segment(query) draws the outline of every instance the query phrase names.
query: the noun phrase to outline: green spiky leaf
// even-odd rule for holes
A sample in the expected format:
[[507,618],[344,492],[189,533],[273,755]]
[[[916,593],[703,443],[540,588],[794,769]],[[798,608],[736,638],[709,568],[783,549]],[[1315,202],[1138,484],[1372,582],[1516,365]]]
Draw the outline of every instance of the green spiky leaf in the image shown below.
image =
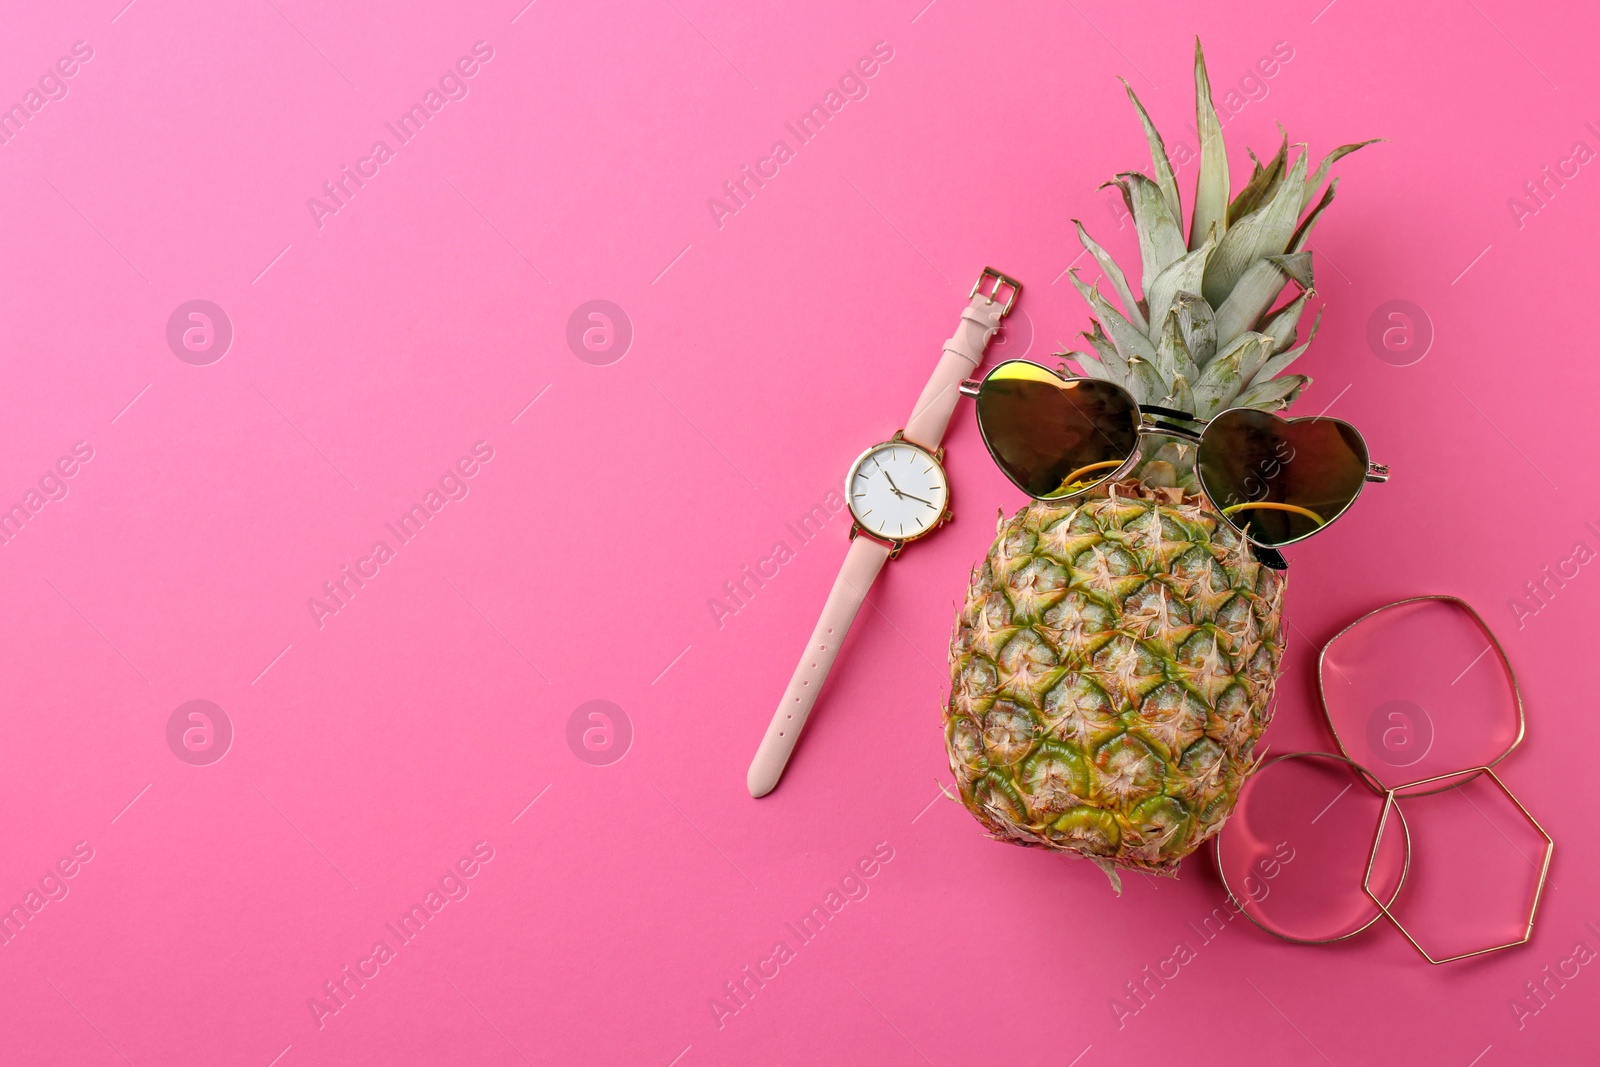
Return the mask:
[[1280,126],[1282,142],[1277,153],[1269,163],[1264,166],[1257,161],[1250,181],[1233,199],[1229,206],[1228,221],[1230,225],[1259,208],[1273,194],[1284,175],[1286,167],[1288,142],[1287,135]]
[[1190,355],[1181,324],[1181,311],[1174,307],[1167,315],[1156,347],[1157,355],[1157,368],[1170,388],[1179,378],[1191,383],[1200,377],[1200,369]]
[[1101,246],[1090,237],[1079,220],[1073,219],[1080,241],[1085,249],[1089,251],[1110,283],[1124,307],[1125,314],[1131,323],[1141,330],[1147,329],[1146,321],[1141,304],[1134,296],[1120,266]]
[[1225,347],[1203,369],[1200,377],[1193,385],[1198,417],[1208,418],[1224,407],[1238,394],[1270,357],[1272,341],[1267,335],[1250,332],[1242,335]]
[[1383,139],[1379,138],[1341,146],[1333,150],[1322,160],[1312,178],[1305,183],[1301,199],[1301,212],[1309,204],[1326,178],[1332,165],[1341,158],[1369,145],[1380,143]]
[[1156,357],[1154,347],[1144,332],[1137,329],[1111,305],[1095,287],[1083,285],[1074,272],[1069,272],[1080,291],[1089,302],[1101,326],[1125,361],[1130,361],[1135,357],[1153,364]]
[[1293,281],[1305,289],[1312,288],[1312,259],[1310,253],[1301,253],[1287,255],[1268,255],[1254,262],[1239,279],[1227,299],[1216,311],[1217,344],[1225,347],[1236,337],[1255,326],[1276,300],[1287,282]]
[[1203,298],[1191,291],[1180,291],[1173,296],[1172,311],[1177,314],[1179,324],[1187,350],[1196,365],[1202,368],[1216,353],[1216,333],[1213,309]]
[[1117,383],[1107,368],[1098,358],[1081,351],[1074,350],[1057,354],[1060,358],[1073,361],[1080,368],[1082,376]]
[[1173,170],[1166,152],[1164,142],[1143,105],[1126,79],[1121,79],[1129,98],[1137,112],[1147,138],[1152,158],[1152,166],[1156,182],[1161,189],[1167,202],[1169,213],[1174,220],[1181,222],[1182,215],[1179,195]]
[[1320,323],[1321,311],[1319,311],[1313,322],[1305,342],[1293,348],[1275,355],[1267,361],[1251,380],[1251,389],[1278,376],[1308,349],[1315,336]]
[[1271,199],[1226,231],[1210,259],[1201,294],[1215,307],[1220,307],[1245,271],[1263,256],[1283,254],[1295,230],[1299,212],[1300,192],[1306,165],[1306,153],[1300,152],[1289,175],[1278,187]]
[[1153,359],[1149,360],[1139,356],[1131,355],[1127,357],[1128,369],[1128,380],[1125,387],[1142,403],[1150,403],[1165,394],[1169,387],[1162,377]]
[[1195,398],[1187,377],[1180,375],[1174,379],[1169,394],[1160,401],[1161,405],[1185,412],[1193,413],[1196,406]]
[[1306,288],[1288,304],[1275,314],[1261,330],[1274,338],[1274,352],[1282,352],[1296,341],[1298,322],[1308,301],[1315,293],[1314,288]]
[[1225,235],[1228,226],[1227,211],[1229,196],[1229,168],[1221,125],[1214,107],[1201,44],[1197,36],[1195,47],[1195,66],[1196,106],[1200,161],[1189,241],[1190,247],[1198,247],[1207,237],[1212,227],[1216,227],[1219,238]]
[[1252,386],[1233,401],[1235,406],[1249,407],[1272,411],[1282,410],[1291,405],[1311,382],[1310,378],[1303,375],[1289,375],[1268,380]]
[[1082,335],[1096,352],[1099,361],[1107,374],[1107,379],[1116,384],[1126,387],[1128,382],[1128,375],[1126,362],[1102,330],[1099,321],[1094,321],[1091,331],[1085,331]]
[[1308,242],[1311,231],[1321,214],[1334,200],[1339,181],[1335,177],[1316,205],[1299,224],[1290,241],[1289,248],[1290,252],[1300,252]]
[[1157,184],[1138,172],[1118,174],[1117,186],[1121,188],[1133,216],[1140,243],[1142,266],[1141,288],[1147,296],[1156,277],[1185,253],[1185,246],[1181,229],[1176,219],[1168,212],[1165,197]]
[[1168,312],[1177,293],[1181,291],[1192,292],[1200,288],[1208,259],[1214,250],[1214,244],[1209,240],[1194,250],[1186,253],[1171,264],[1154,279],[1146,293],[1150,327],[1149,331],[1152,335],[1164,328]]

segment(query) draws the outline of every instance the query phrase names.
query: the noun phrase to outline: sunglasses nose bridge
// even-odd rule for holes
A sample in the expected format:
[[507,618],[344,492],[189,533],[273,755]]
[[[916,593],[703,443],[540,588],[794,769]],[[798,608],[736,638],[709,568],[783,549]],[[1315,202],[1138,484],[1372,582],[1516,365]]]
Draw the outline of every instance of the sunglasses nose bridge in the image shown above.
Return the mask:
[[1203,428],[1198,430],[1190,426],[1179,425],[1167,418],[1151,414],[1149,409],[1141,409],[1138,433],[1142,436],[1161,436],[1177,438],[1194,443],[1201,442],[1203,435]]

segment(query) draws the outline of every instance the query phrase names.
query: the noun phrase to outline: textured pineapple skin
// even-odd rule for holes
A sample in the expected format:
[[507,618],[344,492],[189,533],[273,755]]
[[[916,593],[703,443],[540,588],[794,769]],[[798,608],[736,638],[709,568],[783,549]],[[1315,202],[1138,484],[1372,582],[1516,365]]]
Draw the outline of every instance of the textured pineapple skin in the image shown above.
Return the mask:
[[1267,725],[1283,648],[1281,632],[1282,575],[1255,562],[1247,545],[1201,496],[1127,481],[1101,495],[1062,503],[1035,501],[1001,524],[987,557],[974,569],[949,650],[953,691],[943,713],[948,756],[962,800],[993,837],[1028,846],[1076,852],[1101,862],[1158,874],[1175,874],[1181,860],[1221,828],[1254,764],[1254,746]]

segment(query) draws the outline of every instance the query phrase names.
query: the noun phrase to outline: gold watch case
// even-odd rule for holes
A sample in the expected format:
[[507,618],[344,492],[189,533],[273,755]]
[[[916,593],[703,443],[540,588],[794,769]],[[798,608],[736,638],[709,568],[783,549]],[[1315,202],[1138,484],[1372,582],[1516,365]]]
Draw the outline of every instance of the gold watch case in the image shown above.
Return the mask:
[[[896,559],[906,544],[925,538],[954,519],[950,506],[952,494],[948,475],[943,466],[945,450],[942,446],[932,451],[905,438],[902,430],[896,430],[890,439],[873,444],[862,452],[851,465],[844,479],[845,500],[853,518],[849,536],[852,541],[858,536],[864,536],[890,546],[890,559]],[[865,528],[855,510],[855,503],[850,491],[860,465],[875,452],[889,445],[902,445],[924,453],[938,467],[945,486],[944,504],[939,515],[926,529],[914,535],[898,539],[884,538]]]

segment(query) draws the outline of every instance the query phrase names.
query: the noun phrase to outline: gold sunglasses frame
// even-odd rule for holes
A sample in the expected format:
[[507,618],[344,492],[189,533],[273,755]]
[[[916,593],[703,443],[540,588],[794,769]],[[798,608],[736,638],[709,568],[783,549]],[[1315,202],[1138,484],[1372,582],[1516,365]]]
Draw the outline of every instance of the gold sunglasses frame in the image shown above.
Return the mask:
[[[1169,436],[1201,445],[1207,427],[1234,411],[1259,412],[1258,408],[1230,407],[1205,421],[1185,412],[1153,405],[1143,405],[1123,386],[1106,380],[1070,375],[1027,360],[1015,359],[1001,362],[989,370],[982,379],[967,379],[959,385],[960,394],[978,400],[984,386],[1006,367],[1020,364],[1038,369],[1065,383],[1092,382],[1115,389],[1125,396],[1137,419],[1135,430],[1139,436]],[[1220,507],[1218,512],[1234,531],[1256,548],[1275,555],[1278,549],[1297,543],[1324,530],[1347,512],[1359,497],[1367,482],[1386,482],[1391,474],[1389,466],[1371,461],[1364,437],[1356,427],[1346,421],[1319,415],[1290,421],[1329,421],[1348,428],[1360,442],[1368,461],[1363,479],[1356,492],[1334,515],[1309,532],[1277,544],[1266,544],[1253,537]],[[1054,497],[1031,497],[1042,500],[1065,500],[1084,495],[1126,476],[1138,463],[1139,453],[1136,448],[1118,467],[1081,489]],[[991,457],[1014,484],[1014,480],[1001,464],[980,416],[978,422],[980,434]],[[1197,463],[1197,476],[1209,500],[1213,497]],[[1271,559],[1262,559],[1269,566],[1275,565]]]

